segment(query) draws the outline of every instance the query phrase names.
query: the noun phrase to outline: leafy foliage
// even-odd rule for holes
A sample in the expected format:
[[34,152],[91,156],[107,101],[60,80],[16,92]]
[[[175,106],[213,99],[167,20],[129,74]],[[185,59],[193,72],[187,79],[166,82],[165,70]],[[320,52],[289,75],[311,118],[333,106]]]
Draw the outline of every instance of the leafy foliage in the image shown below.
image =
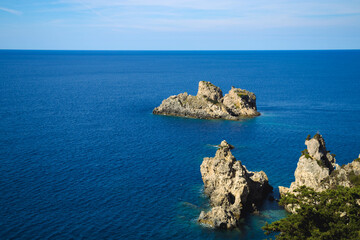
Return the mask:
[[313,138],[319,140],[320,140],[321,135],[318,133],[316,133]]
[[311,157],[309,154],[309,153],[307,149],[303,149],[305,150],[301,151],[301,154],[305,156],[306,158],[310,159]]
[[288,239],[298,240],[303,239],[315,240],[346,239],[360,239],[360,187],[348,188],[340,186],[335,189],[331,189],[321,192],[315,192],[313,189],[302,186],[296,190],[296,196],[293,194],[289,194],[283,197],[280,201],[280,205],[296,206],[296,214],[292,214],[285,218],[270,224],[266,223],[263,229],[266,235],[273,233],[280,232],[275,238],[279,240]]

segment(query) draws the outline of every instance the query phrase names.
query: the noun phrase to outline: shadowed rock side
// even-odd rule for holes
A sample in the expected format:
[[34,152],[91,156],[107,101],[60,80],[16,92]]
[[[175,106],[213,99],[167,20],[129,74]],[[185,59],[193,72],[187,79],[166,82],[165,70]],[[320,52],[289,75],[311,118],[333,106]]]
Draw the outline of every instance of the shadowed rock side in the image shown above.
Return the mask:
[[240,217],[246,209],[248,211],[256,210],[256,205],[260,203],[268,193],[272,191],[272,187],[269,185],[267,176],[263,171],[257,172],[248,171],[241,161],[237,161],[230,151],[233,147],[224,140],[220,145],[214,158],[204,158],[200,168],[201,173],[204,184],[204,193],[210,197],[210,203],[212,207],[211,211],[207,212],[202,211],[197,221],[215,228],[230,229],[238,226]]
[[[323,191],[338,186],[351,187],[358,184],[360,173],[360,156],[352,162],[346,165],[340,166],[336,163],[335,155],[330,153],[326,148],[324,139],[321,135],[317,134],[312,138],[308,137],[304,144],[308,147],[302,153],[302,155],[299,159],[295,173],[295,181],[291,183],[290,188],[280,186],[279,188],[280,196],[289,193],[294,193],[294,190],[302,186],[310,187],[316,191]],[[285,206],[286,210],[294,213],[297,207],[291,206]]]
[[257,112],[256,101],[256,97],[254,93],[234,87],[224,97],[220,88],[209,82],[204,81],[200,81],[197,96],[188,95],[186,92],[178,95],[171,96],[163,101],[159,107],[157,107],[153,110],[153,114],[179,116],[184,117],[206,119],[217,119],[238,120],[242,117],[251,117],[261,115]]

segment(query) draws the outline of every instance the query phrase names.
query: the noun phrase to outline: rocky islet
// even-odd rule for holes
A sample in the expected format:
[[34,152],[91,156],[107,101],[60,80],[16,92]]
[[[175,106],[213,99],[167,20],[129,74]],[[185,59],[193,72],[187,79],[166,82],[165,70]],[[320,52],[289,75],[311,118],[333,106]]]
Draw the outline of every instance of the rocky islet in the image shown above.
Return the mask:
[[244,165],[232,155],[230,150],[234,147],[223,140],[219,146],[214,158],[204,158],[200,168],[201,173],[204,184],[204,192],[210,199],[211,210],[207,212],[202,211],[198,219],[199,223],[205,224],[214,228],[227,229],[231,229],[237,227],[240,219],[243,213],[256,210],[256,205],[260,203],[272,189],[268,182],[268,177],[263,171],[257,172],[248,171]]
[[260,114],[257,110],[256,101],[256,97],[254,93],[238,88],[232,87],[230,91],[224,96],[220,88],[207,81],[200,81],[197,94],[195,97],[185,92],[177,95],[174,95],[162,101],[161,105],[153,110],[153,114],[162,115],[178,116],[183,117],[205,119],[215,119],[236,120],[240,120],[241,118],[259,116]]

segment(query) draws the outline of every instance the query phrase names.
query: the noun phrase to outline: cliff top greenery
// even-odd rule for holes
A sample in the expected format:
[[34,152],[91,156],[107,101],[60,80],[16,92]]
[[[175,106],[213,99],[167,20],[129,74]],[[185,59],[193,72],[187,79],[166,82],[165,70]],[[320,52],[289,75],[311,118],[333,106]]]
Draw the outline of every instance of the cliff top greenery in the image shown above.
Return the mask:
[[211,83],[212,82],[206,81],[200,81],[204,83],[208,86],[213,86],[218,88],[218,87]]
[[280,201],[280,205],[287,205],[292,204],[298,207],[296,214],[292,214],[285,218],[270,224],[266,223],[263,229],[266,235],[272,235],[279,232],[275,239],[282,240],[287,239],[298,240],[309,239],[313,240],[348,239],[360,239],[360,185],[352,188],[347,188],[340,186],[335,189],[331,189],[321,192],[315,192],[313,189],[303,186],[295,190],[297,195],[289,194],[283,197]]

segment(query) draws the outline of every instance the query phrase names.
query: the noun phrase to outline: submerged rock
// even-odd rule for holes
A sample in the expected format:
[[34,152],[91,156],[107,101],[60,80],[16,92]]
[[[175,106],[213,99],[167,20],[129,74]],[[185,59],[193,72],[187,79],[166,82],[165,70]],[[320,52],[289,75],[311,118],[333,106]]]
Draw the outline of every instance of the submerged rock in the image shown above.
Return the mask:
[[[327,189],[334,188],[337,186],[351,187],[357,185],[360,178],[360,157],[347,165],[339,166],[336,162],[335,155],[330,153],[326,148],[324,139],[320,134],[316,134],[313,138],[308,137],[304,144],[308,147],[302,153],[302,155],[299,159],[295,173],[295,181],[291,183],[290,188],[279,186],[280,197],[288,193],[296,193],[293,191],[301,186],[309,187],[317,191],[323,191]],[[291,212],[295,212],[295,208],[292,206],[285,206],[286,209]]]
[[220,88],[209,82],[203,81],[199,82],[198,92],[196,96],[189,95],[186,93],[182,93],[178,95],[171,96],[163,101],[159,107],[157,107],[153,110],[153,114],[178,116],[191,118],[212,119],[217,119],[238,120],[244,117],[251,117],[261,115],[257,111],[255,94],[246,90],[232,87],[228,94],[223,97],[223,94]]
[[200,168],[204,185],[204,193],[210,197],[210,203],[213,208],[208,212],[202,211],[197,221],[215,228],[219,228],[230,229],[238,226],[239,220],[244,211],[248,211],[255,210],[255,206],[261,202],[272,189],[268,182],[268,178],[263,171],[257,172],[248,171],[244,165],[233,156],[230,150],[234,147],[225,141],[221,142],[214,158],[204,158]]

